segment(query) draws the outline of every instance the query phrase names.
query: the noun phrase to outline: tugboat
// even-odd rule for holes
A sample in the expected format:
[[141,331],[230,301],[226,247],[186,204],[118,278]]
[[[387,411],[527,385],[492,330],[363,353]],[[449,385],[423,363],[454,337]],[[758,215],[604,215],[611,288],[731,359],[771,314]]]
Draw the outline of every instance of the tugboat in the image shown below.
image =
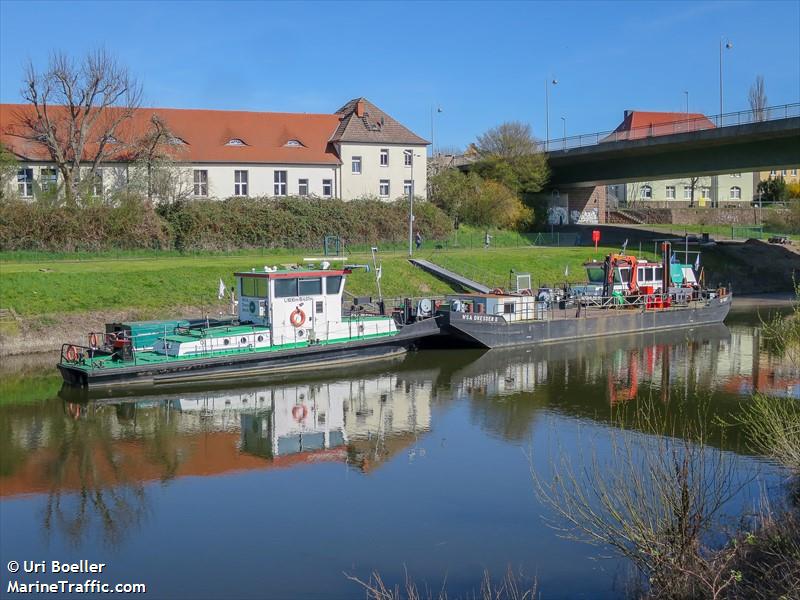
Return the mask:
[[425,337],[438,334],[439,330],[433,311],[422,312],[409,301],[387,316],[382,300],[374,312],[355,305],[346,315],[343,309],[343,292],[350,269],[302,268],[281,270],[265,267],[263,271],[238,272],[234,274],[239,297],[237,319],[219,322],[207,319],[118,324],[107,324],[105,332],[88,334],[88,345],[63,344],[58,367],[67,385],[83,387],[173,384],[189,381],[230,379],[278,371],[301,370],[385,357],[404,352]]
[[723,322],[731,307],[732,293],[724,287],[709,289],[700,284],[691,265],[673,263],[670,243],[663,245],[663,262],[656,263],[621,254],[609,254],[604,262],[585,263],[589,280],[587,285],[574,287],[530,289],[530,275],[517,275],[517,282],[524,280],[528,286],[517,284],[511,293],[498,288],[487,294],[450,295],[440,309],[442,332],[471,345],[486,348],[531,345],[638,332],[674,329]]

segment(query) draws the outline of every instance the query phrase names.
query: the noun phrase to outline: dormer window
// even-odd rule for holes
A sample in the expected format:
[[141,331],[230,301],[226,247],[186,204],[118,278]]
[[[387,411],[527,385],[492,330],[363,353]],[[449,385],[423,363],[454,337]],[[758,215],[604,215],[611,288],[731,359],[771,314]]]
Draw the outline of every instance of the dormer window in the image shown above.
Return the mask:
[[295,139],[291,139],[286,142],[285,146],[288,147],[304,147],[304,146],[299,140]]
[[118,139],[112,135],[110,135],[105,138],[106,143],[111,144],[118,144],[120,143]]
[[172,145],[186,145],[186,141],[181,138],[173,135],[170,135],[168,139],[168,143]]
[[242,139],[238,138],[231,138],[226,144],[226,146],[245,146],[247,145]]

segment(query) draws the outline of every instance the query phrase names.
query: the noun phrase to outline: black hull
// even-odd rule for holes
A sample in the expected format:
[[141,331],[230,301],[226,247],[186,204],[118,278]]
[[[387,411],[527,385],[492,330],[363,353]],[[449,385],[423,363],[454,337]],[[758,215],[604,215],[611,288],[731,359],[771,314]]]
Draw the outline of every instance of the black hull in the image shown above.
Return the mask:
[[536,321],[508,322],[501,316],[453,312],[445,313],[442,323],[443,333],[451,335],[462,342],[485,348],[497,348],[554,343],[580,339],[587,339],[649,331],[671,330],[723,322],[730,309],[732,296],[710,299],[707,304],[692,308],[663,310],[645,310],[629,308],[610,309],[585,316]]
[[220,381],[280,372],[304,371],[384,358],[401,354],[417,344],[423,338],[439,334],[440,330],[436,319],[429,319],[406,326],[395,336],[343,343],[266,352],[160,363],[156,365],[134,366],[93,370],[89,372],[63,362],[57,365],[66,384],[73,386],[95,388],[122,386],[138,386],[173,385],[196,381]]

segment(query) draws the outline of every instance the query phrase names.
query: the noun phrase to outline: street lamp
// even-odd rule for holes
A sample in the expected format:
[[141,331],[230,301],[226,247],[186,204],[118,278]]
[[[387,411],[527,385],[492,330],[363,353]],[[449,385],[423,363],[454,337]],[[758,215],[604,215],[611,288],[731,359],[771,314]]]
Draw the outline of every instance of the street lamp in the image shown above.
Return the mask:
[[731,41],[720,37],[719,50],[719,81],[720,99],[719,97],[720,105],[720,122],[717,126],[722,126],[722,116],[724,111],[723,100],[723,40],[724,42],[724,48],[729,50],[733,48],[733,45]]
[[550,85],[556,86],[559,82],[555,79],[552,79],[552,81],[545,80],[546,104],[546,138],[545,151],[548,151],[549,147],[549,93]]
[[413,224],[414,220],[413,211],[413,204],[415,187],[414,172],[414,158],[421,157],[412,150],[409,151],[411,172],[411,182],[409,190],[409,257],[413,256]]
[[562,122],[562,133],[563,149],[566,150],[566,117],[562,116],[561,118]]
[[432,158],[436,154],[435,149],[435,133],[434,122],[435,114],[443,112],[440,107],[434,107],[432,104],[431,109],[431,154]]
[[687,120],[688,119],[689,109],[689,92],[688,90],[684,90],[685,100],[685,112],[687,116]]

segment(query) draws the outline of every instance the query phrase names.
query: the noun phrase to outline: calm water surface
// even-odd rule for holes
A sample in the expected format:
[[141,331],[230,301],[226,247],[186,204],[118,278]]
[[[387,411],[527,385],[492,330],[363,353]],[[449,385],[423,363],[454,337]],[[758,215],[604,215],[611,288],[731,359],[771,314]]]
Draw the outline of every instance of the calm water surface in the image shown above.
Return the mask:
[[[550,514],[533,495],[528,454],[533,451],[534,467],[545,469],[554,450],[577,454],[590,438],[600,451],[609,444],[613,409],[649,396],[665,407],[707,402],[712,413],[729,419],[754,389],[800,398],[800,378],[795,370],[761,348],[756,317],[739,314],[723,326],[512,351],[423,351],[393,361],[284,379],[242,382],[238,387],[162,390],[138,396],[80,398],[60,390],[60,381],[51,366],[6,361],[0,400],[0,579],[6,596],[8,560],[87,560],[109,563],[103,582],[146,582],[149,598],[346,598],[364,596],[342,573],[365,577],[377,569],[388,582],[401,581],[405,570],[437,590],[446,576],[450,596],[477,589],[484,568],[499,576],[510,566],[536,578],[543,598],[618,598],[624,594],[625,567],[614,560],[596,560],[599,549],[559,537],[542,519]],[[733,458],[739,472],[758,476],[735,500],[732,514],[750,507],[762,488],[779,495],[785,477],[778,467],[748,453],[746,441],[734,430],[729,437],[709,442]],[[19,581],[56,580],[53,575],[21,574]],[[70,575],[70,581],[83,581],[87,575]]]

